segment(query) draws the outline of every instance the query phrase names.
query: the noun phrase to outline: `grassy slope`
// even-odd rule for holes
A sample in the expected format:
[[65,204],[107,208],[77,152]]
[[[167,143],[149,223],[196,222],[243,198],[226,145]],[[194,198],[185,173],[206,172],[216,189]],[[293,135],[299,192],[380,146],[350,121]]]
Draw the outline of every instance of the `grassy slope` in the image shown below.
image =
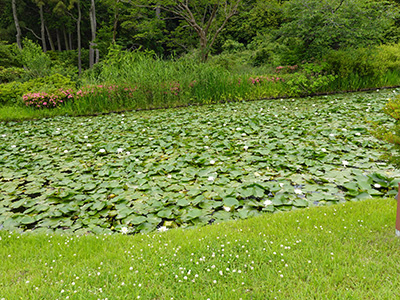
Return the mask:
[[399,248],[400,240],[394,236],[395,201],[391,199],[381,199],[294,211],[289,213],[270,214],[241,221],[223,223],[194,230],[174,230],[164,233],[130,236],[119,235],[105,236],[49,236],[30,234],[9,234],[0,231],[0,299],[119,299],[180,299],[305,299],[398,299],[400,288]]

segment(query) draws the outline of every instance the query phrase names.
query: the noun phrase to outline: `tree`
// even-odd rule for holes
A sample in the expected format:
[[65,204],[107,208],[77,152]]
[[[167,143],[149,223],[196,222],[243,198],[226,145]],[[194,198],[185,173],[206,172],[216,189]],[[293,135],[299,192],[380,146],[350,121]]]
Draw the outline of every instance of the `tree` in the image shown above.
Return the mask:
[[231,17],[238,13],[242,0],[235,0],[231,1],[225,0],[213,0],[209,1],[205,0],[167,0],[163,2],[159,1],[158,2],[155,7],[159,7],[165,11],[170,12],[178,18],[183,20],[198,34],[200,49],[200,61],[205,62],[218,36],[224,28]]
[[285,3],[284,15],[286,20],[279,30],[276,37],[279,42],[286,45],[292,54],[293,64],[300,60],[320,57],[330,50],[336,50],[347,47],[362,47],[380,43],[393,20],[394,12],[389,2],[382,0],[373,0],[369,1],[357,0],[293,0]]
[[13,16],[15,24],[16,32],[16,42],[19,48],[22,49],[21,36],[21,30],[17,14],[16,1],[17,0],[12,0],[12,6]]
[[47,50],[46,40],[45,29],[44,15],[43,11],[43,7],[45,4],[46,3],[42,0],[34,0],[35,4],[38,6],[39,10],[41,27],[41,39],[43,51],[46,52]]
[[94,49],[96,37],[96,30],[97,24],[96,15],[95,4],[95,0],[91,0],[91,4],[89,13],[91,28],[91,40],[89,44],[89,68],[93,67],[94,64],[98,62],[99,58],[99,51],[98,49]]

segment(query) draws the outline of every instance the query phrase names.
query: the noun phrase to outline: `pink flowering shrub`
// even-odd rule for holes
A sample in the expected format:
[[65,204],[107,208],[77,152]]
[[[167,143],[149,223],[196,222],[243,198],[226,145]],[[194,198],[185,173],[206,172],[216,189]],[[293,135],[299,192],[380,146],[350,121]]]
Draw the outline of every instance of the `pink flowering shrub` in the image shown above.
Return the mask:
[[60,90],[54,93],[40,92],[34,93],[30,93],[23,95],[23,100],[26,106],[29,106],[40,109],[41,108],[55,108],[60,106],[68,101],[72,101],[74,97],[74,93],[71,89],[67,90],[60,89]]
[[258,76],[254,78],[252,77],[251,76],[248,80],[250,84],[251,83],[253,85],[259,85],[263,83],[269,82],[273,83],[284,82],[284,80],[283,78],[271,76],[272,77],[266,76]]
[[284,74],[288,74],[296,72],[298,69],[298,65],[294,65],[292,66],[280,66],[276,67],[275,71],[277,72],[275,73]]

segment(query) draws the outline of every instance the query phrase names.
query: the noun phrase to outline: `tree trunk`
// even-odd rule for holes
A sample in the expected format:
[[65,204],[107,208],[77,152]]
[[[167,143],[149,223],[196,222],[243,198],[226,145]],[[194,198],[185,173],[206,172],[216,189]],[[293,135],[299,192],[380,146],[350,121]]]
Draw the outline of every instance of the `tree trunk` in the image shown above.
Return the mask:
[[117,0],[115,6],[114,22],[113,25],[113,41],[112,39],[113,44],[115,43],[116,39],[116,35],[117,29],[119,18],[119,11],[118,4],[120,1],[121,0]]
[[77,32],[78,50],[78,68],[79,74],[80,76],[82,72],[82,68],[81,49],[81,15],[80,0],[77,1],[78,11],[77,28]]
[[156,6],[156,18],[159,19],[160,19],[161,14],[161,10],[160,6]]
[[55,46],[49,30],[47,26],[45,26],[45,27],[47,34],[50,46],[52,51],[55,51]]
[[39,5],[40,18],[41,26],[41,37],[43,52],[47,52],[46,40],[45,33],[45,28],[43,12],[43,5]]
[[57,41],[58,51],[62,51],[60,36],[59,31],[60,30],[56,29],[56,35]]
[[89,44],[89,67],[92,68],[95,62],[95,51],[94,46],[96,46],[95,42],[96,36],[96,28],[97,24],[96,20],[95,1],[93,0],[91,0],[91,5],[89,15],[90,19],[91,31],[91,40]]
[[206,34],[202,31],[199,35],[200,39],[200,60],[203,64],[204,63],[207,61],[208,57],[209,50],[208,49],[208,42]]
[[70,50],[69,42],[68,41],[67,34],[64,26],[63,28],[63,33],[65,46],[66,50]]
[[18,46],[19,49],[22,49],[21,36],[21,30],[17,14],[16,4],[16,0],[12,0],[12,6],[13,16],[15,24],[16,30],[16,42]]
[[68,34],[69,40],[70,50],[74,50],[74,48],[72,42],[72,34],[70,31]]

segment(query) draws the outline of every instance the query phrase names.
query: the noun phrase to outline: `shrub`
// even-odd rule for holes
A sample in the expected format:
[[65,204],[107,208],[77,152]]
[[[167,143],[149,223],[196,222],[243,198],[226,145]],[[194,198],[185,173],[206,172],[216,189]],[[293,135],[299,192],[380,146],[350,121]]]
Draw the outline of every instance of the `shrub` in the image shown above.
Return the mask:
[[16,45],[16,44],[9,45],[2,41],[0,41],[0,67],[8,68],[11,67],[22,67],[21,63],[21,59],[19,50]]
[[390,99],[384,108],[384,112],[395,120],[395,124],[391,127],[383,126],[379,126],[375,124],[372,133],[379,139],[392,144],[392,149],[384,154],[384,157],[397,167],[400,167],[400,95],[392,99]]
[[51,73],[51,61],[49,57],[42,51],[41,47],[32,41],[28,39],[24,39],[23,44],[23,48],[21,52],[22,61],[27,70],[26,75],[27,79],[49,76]]
[[382,67],[376,64],[377,58],[377,48],[360,48],[356,49],[352,48],[350,48],[343,50],[331,51],[323,59],[326,63],[325,70],[331,73],[339,75],[340,78],[346,78],[352,75],[357,74],[358,76],[365,77],[371,76],[372,77],[382,75],[384,71]]
[[75,89],[75,82],[68,78],[59,74],[54,74],[54,75],[32,79],[23,83],[17,82],[13,82],[4,84],[0,84],[0,105],[9,104],[23,104],[22,99],[23,94],[43,92],[50,94],[55,93],[61,89]]
[[22,93],[23,95],[24,91],[22,83],[18,82],[9,82],[11,83],[0,84],[0,105],[11,104],[20,104]]
[[326,67],[326,64],[308,63],[301,65],[299,71],[293,74],[288,75],[285,81],[285,85],[287,86],[287,90],[288,94],[294,96],[305,95],[322,91],[332,82],[336,79],[336,75],[329,74],[325,71]]
[[5,68],[1,66],[0,67],[0,83],[5,83],[19,80],[25,73],[24,69],[22,68],[13,67]]
[[55,93],[48,93],[44,92],[34,93],[28,93],[23,96],[23,100],[26,106],[31,106],[37,108],[55,108],[60,106],[68,101],[73,100],[74,96],[74,92],[71,90],[65,90],[61,89]]

